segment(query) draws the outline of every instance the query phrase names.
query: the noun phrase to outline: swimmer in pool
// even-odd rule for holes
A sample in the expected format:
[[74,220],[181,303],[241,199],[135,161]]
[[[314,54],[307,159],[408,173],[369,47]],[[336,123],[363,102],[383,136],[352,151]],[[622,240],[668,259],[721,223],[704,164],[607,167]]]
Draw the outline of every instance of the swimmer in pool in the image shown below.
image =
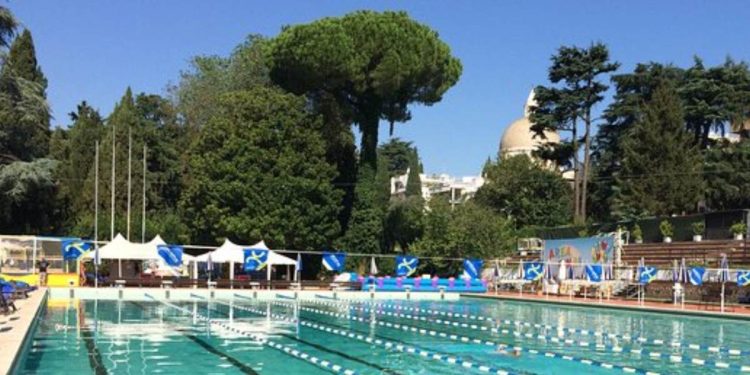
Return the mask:
[[509,348],[508,346],[504,345],[498,345],[496,352],[501,355],[517,358],[521,356],[521,352],[519,349],[515,348]]
[[55,326],[55,330],[58,331],[66,331],[73,328],[73,327],[65,325],[60,324],[56,324]]

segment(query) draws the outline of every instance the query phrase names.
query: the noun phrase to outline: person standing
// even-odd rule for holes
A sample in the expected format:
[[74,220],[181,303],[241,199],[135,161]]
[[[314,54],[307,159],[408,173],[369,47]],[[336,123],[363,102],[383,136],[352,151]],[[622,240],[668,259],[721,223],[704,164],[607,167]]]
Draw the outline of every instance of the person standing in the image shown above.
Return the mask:
[[40,286],[46,286],[47,284],[47,270],[49,266],[49,264],[43,256],[38,263],[39,278],[39,282]]

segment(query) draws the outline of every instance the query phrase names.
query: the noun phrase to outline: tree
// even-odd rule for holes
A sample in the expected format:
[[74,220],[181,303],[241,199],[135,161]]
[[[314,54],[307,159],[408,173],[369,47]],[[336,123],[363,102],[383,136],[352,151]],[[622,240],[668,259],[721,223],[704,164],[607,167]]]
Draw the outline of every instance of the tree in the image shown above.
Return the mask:
[[750,207],[750,197],[747,193],[750,189],[750,150],[750,140],[746,139],[738,143],[732,144],[718,145],[707,150],[705,156],[705,166],[706,202],[709,209],[722,210]]
[[612,77],[615,87],[615,94],[612,102],[604,112],[603,117],[605,121],[600,127],[595,139],[592,152],[593,178],[589,183],[590,194],[589,201],[590,212],[596,220],[612,220],[611,210],[612,202],[615,192],[614,175],[620,171],[623,155],[620,145],[620,141],[632,128],[635,122],[642,117],[644,104],[651,100],[653,93],[662,84],[680,85],[684,78],[684,70],[674,66],[655,63],[638,64],[632,73],[619,74]]
[[[572,168],[575,174],[574,181],[574,220],[579,223],[585,222],[587,213],[587,189],[590,173],[590,157],[591,141],[593,136],[592,129],[595,120],[592,114],[593,107],[602,100],[608,86],[600,82],[601,77],[619,68],[619,63],[609,62],[609,52],[605,44],[595,43],[588,48],[570,47],[561,47],[552,58],[552,64],[549,70],[549,80],[553,85],[562,84],[558,86],[538,86],[535,90],[537,105],[531,108],[532,130],[540,137],[544,137],[544,131],[566,131],[570,133],[569,140],[559,143],[548,143],[539,155],[547,159],[559,163],[566,160],[572,160]],[[583,145],[583,161],[579,161],[579,147]],[[580,130],[579,123],[583,126]]]
[[17,160],[28,161],[44,156],[48,153],[50,111],[46,99],[47,81],[37,63],[34,44],[31,34],[28,30],[24,30],[14,41],[0,71],[0,161],[8,162]]
[[416,148],[414,148],[410,155],[409,172],[407,177],[406,192],[406,197],[416,197],[422,200],[422,194],[421,179],[420,175],[421,171],[418,154]]
[[645,104],[642,117],[637,120],[632,129],[621,141],[623,156],[621,171],[615,175],[616,193],[612,210],[616,218],[635,218],[643,216],[656,216],[694,212],[702,195],[702,158],[691,136],[685,128],[682,108],[674,86],[664,83],[655,90],[650,101]]
[[412,158],[414,150],[412,142],[403,141],[397,137],[389,140],[389,142],[380,145],[378,149],[378,156],[384,158],[386,162],[387,171],[390,177],[396,177],[406,174],[413,161]]
[[15,34],[15,32],[18,22],[8,8],[4,6],[0,6],[0,46],[5,47],[10,46],[10,41]]
[[320,119],[307,112],[305,99],[271,88],[257,87],[249,90],[226,94],[221,97],[217,114],[201,130],[200,137],[191,150],[191,182],[183,193],[180,205],[193,242],[214,244],[226,237],[242,243],[263,238],[273,247],[301,249],[320,249],[331,245],[333,239],[339,232],[337,218],[340,195],[329,183],[336,172],[325,160],[325,144],[319,133]]
[[710,146],[710,132],[716,132],[723,134],[733,124],[744,123],[750,113],[750,72],[746,63],[736,63],[728,57],[724,64],[716,67],[706,68],[700,58],[696,57],[694,65],[685,71],[685,81],[678,90],[683,102],[685,120],[687,128],[693,133],[695,142],[704,150]]
[[52,225],[55,221],[54,197],[56,192],[56,185],[54,175],[57,162],[49,159],[38,159],[31,162],[16,161],[7,165],[0,166],[0,223],[5,233],[22,234],[46,234],[55,233]]
[[292,92],[314,98],[321,92],[331,95],[359,128],[362,134],[360,163],[373,169],[377,168],[378,125],[381,119],[391,122],[391,133],[394,122],[403,122],[410,119],[409,103],[431,105],[441,100],[443,94],[456,83],[461,73],[461,63],[451,55],[450,48],[428,27],[413,21],[405,12],[386,12],[358,11],[339,18],[326,18],[304,25],[286,27],[272,42],[271,78],[282,87]]
[[462,262],[444,259],[449,258],[463,259],[470,258],[490,259],[508,256],[514,248],[516,239],[512,223],[490,209],[470,201],[458,206],[453,211],[446,200],[435,199],[430,201],[430,208],[424,218],[424,233],[421,238],[414,243],[410,251],[418,256],[442,258],[422,261],[422,269],[432,274],[449,275],[458,275],[462,270]]
[[477,203],[491,209],[509,219],[513,222],[516,228],[522,228],[530,226],[555,226],[569,223],[571,198],[569,185],[557,172],[545,168],[532,161],[527,155],[518,155],[512,157],[499,159],[486,169],[485,183],[477,192],[475,198]]

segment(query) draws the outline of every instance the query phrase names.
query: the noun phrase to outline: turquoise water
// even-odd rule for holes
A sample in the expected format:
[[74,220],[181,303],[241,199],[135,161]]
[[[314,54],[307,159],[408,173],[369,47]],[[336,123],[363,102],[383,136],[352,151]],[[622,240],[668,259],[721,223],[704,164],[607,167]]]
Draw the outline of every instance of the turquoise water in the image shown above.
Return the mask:
[[[203,373],[208,374],[324,374],[348,369],[360,374],[433,374],[480,373],[504,371],[514,374],[624,374],[622,366],[639,373],[651,372],[689,374],[738,373],[743,365],[750,365],[750,353],[729,354],[729,349],[750,350],[750,322],[517,302],[464,299],[451,302],[379,301],[375,304],[324,300],[296,302],[292,300],[260,301],[238,299],[234,301],[100,301],[86,300],[49,303],[16,372],[22,374],[94,373],[99,374]],[[518,346],[517,355],[502,345]],[[448,358],[457,359],[457,363],[448,363]]]

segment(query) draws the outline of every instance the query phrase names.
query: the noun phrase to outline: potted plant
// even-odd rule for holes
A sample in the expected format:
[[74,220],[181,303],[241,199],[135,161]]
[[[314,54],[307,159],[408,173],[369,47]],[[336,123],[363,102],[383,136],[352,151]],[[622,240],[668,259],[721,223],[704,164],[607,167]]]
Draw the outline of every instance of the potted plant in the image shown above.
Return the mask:
[[694,242],[698,242],[702,241],[702,236],[705,230],[705,226],[704,222],[695,222],[690,226],[692,226],[693,234],[693,240]]
[[744,239],[744,236],[747,231],[747,225],[742,222],[738,222],[733,224],[730,228],[730,232],[734,235],[734,239],[736,240],[740,240]]
[[643,242],[643,236],[642,231],[639,225],[636,223],[633,227],[632,231],[632,235],[635,241],[635,243],[639,244]]
[[674,231],[672,224],[667,220],[662,220],[659,226],[660,231],[662,235],[664,244],[665,243],[671,243],[672,241],[673,229]]

